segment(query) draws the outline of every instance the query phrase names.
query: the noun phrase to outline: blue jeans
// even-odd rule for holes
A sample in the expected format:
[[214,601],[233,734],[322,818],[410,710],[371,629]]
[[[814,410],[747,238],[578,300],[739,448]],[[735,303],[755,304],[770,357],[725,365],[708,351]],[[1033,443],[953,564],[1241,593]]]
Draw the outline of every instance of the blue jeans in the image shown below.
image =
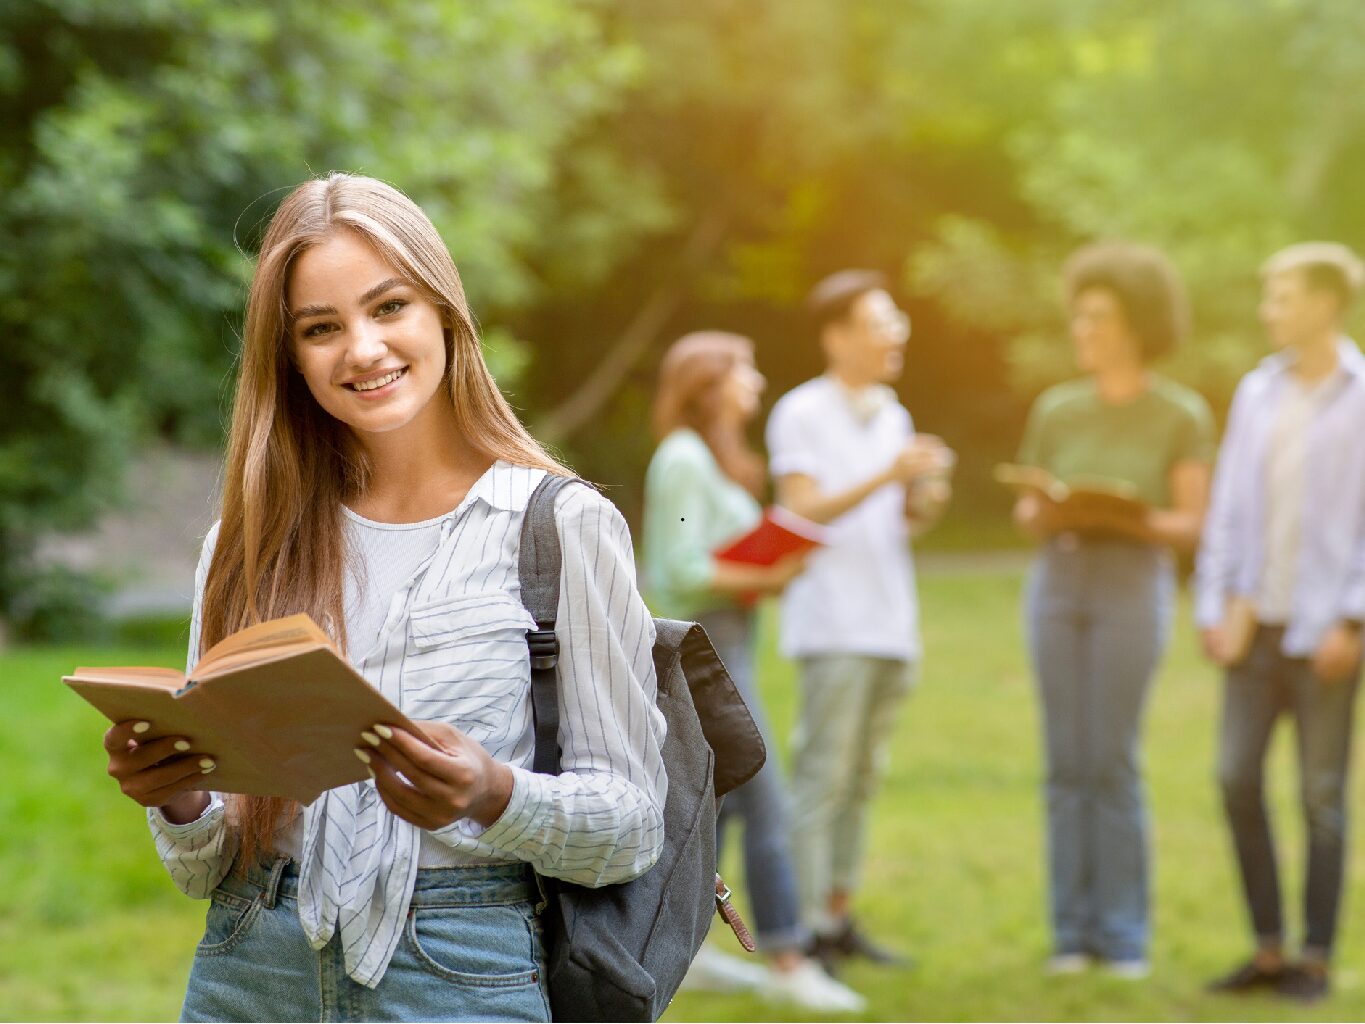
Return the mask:
[[698,617],[744,699],[768,749],[768,759],[755,777],[726,796],[722,804],[717,829],[717,849],[721,850],[728,825],[737,818],[743,821],[744,880],[752,913],[755,940],[763,950],[783,950],[803,947],[809,934],[801,922],[795,872],[791,855],[788,801],[778,759],[756,684],[752,616],[748,611],[722,609]]
[[1306,825],[1307,865],[1304,895],[1305,945],[1325,958],[1330,954],[1336,933],[1344,875],[1347,828],[1346,785],[1359,669],[1349,679],[1326,684],[1314,673],[1308,660],[1282,654],[1283,628],[1261,626],[1244,661],[1226,672],[1219,773],[1225,811],[1232,832],[1239,868],[1254,931],[1261,942],[1282,942],[1284,937],[1280,889],[1274,844],[1264,799],[1263,764],[1275,723],[1286,713],[1293,717],[1297,731],[1301,802]]
[[212,895],[204,937],[195,953],[182,1012],[183,1021],[549,1021],[540,921],[534,916],[535,883],[524,865],[419,870],[404,935],[380,983],[372,990],[347,977],[337,935],[321,950],[313,950],[299,921],[297,864],[281,860],[251,868],[244,877],[234,871]]
[[1173,606],[1174,576],[1168,552],[1147,545],[1117,541],[1084,540],[1068,534],[1052,539],[1042,552],[1029,581],[1026,605],[1031,652],[1042,704],[1045,745],[1051,924],[1057,954],[1085,953],[1116,961],[1145,958],[1149,936],[1149,839],[1138,736],[1149,687],[1168,636]]

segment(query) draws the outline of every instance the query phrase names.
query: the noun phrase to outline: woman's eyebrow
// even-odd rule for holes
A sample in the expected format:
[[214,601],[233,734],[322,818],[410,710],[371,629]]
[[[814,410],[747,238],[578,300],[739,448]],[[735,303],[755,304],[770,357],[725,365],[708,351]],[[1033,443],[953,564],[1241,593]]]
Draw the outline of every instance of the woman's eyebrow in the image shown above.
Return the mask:
[[[402,278],[395,277],[384,280],[366,291],[359,299],[359,305],[366,305],[382,294],[396,287],[406,286],[410,283]],[[336,315],[337,311],[335,307],[328,305],[309,305],[290,312],[290,318],[296,321],[313,316]]]
[[406,286],[408,283],[404,278],[393,277],[379,283],[364,293],[359,300],[359,305],[366,305],[385,292],[396,287]]

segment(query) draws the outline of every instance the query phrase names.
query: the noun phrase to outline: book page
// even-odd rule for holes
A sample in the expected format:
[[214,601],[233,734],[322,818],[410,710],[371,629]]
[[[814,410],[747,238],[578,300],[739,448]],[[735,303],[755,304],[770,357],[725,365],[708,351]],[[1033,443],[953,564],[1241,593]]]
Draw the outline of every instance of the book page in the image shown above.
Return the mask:
[[173,669],[158,667],[82,667],[74,668],[67,679],[122,685],[142,686],[174,692],[180,689],[186,681],[183,673]]
[[233,634],[208,649],[190,674],[193,679],[222,670],[222,661],[230,657],[239,665],[249,659],[237,656],[295,645],[302,649],[319,644],[331,645],[331,639],[306,613],[260,623]]

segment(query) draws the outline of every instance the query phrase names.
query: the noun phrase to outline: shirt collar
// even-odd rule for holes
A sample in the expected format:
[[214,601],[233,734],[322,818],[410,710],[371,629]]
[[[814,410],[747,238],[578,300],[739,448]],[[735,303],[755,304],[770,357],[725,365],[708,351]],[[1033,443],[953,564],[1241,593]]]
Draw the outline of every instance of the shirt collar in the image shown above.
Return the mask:
[[[1343,334],[1338,338],[1337,347],[1339,360],[1337,371],[1333,373],[1333,378],[1343,372],[1365,382],[1365,356],[1352,338]],[[1289,372],[1297,358],[1297,354],[1291,350],[1284,350],[1272,354],[1264,359],[1264,365],[1276,374]]]
[[524,512],[529,502],[530,496],[545,474],[546,470],[511,464],[499,458],[474,484],[469,491],[469,499],[483,501],[492,508],[504,511]]
[[875,383],[856,388],[846,384],[831,372],[826,378],[833,384],[836,391],[857,420],[865,424],[870,422],[895,399],[895,393],[889,386]]

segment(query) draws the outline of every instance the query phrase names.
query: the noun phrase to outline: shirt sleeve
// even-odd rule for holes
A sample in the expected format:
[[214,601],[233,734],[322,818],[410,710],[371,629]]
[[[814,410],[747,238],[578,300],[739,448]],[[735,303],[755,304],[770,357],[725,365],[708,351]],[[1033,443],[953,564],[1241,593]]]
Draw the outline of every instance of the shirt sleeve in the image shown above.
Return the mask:
[[1219,625],[1223,618],[1227,599],[1232,589],[1238,553],[1237,522],[1243,497],[1237,493],[1237,484],[1241,474],[1239,463],[1243,457],[1242,421],[1245,417],[1247,383],[1245,379],[1236,392],[1230,411],[1221,451],[1218,456],[1213,476],[1210,501],[1203,526],[1200,545],[1196,558],[1194,613],[1197,625],[1205,629]]
[[665,722],[655,703],[657,683],[653,662],[654,623],[636,587],[632,544],[625,521],[613,505],[586,487],[571,487],[560,493],[555,515],[563,556],[556,632],[560,647],[558,677],[560,716],[561,775],[551,777],[513,766],[513,792],[504,814],[479,836],[481,841],[531,864],[539,873],[592,887],[626,881],[644,873],[657,859],[663,843],[663,812],[668,784],[662,757]]
[[648,561],[645,567],[648,591],[690,596],[709,594],[715,573],[715,561],[707,539],[708,494],[716,482],[705,466],[690,451],[664,446],[657,452],[647,478],[645,499]]
[[787,397],[778,402],[770,415],[765,431],[765,440],[769,454],[770,473],[775,478],[790,474],[803,474],[818,478],[820,466],[817,454],[818,450],[813,433],[816,425],[800,415],[799,407]]
[[1049,440],[1053,404],[1046,392],[1034,402],[1030,410],[1016,459],[1019,464],[1048,469],[1051,456]]
[[[226,875],[236,853],[237,836],[226,824],[224,801],[217,793],[211,793],[209,805],[197,820],[182,824],[171,824],[157,808],[147,808],[147,818],[158,853],[177,888],[192,898],[208,898]],[[202,602],[205,583],[219,528],[216,523],[205,539],[195,578],[195,593],[187,654],[187,673],[198,660],[202,621]]]
[[1212,463],[1215,455],[1215,433],[1212,414],[1206,402],[1199,396],[1192,393],[1188,402],[1182,406],[1183,413],[1174,437],[1171,458],[1172,464],[1185,461],[1197,461],[1203,463]]

